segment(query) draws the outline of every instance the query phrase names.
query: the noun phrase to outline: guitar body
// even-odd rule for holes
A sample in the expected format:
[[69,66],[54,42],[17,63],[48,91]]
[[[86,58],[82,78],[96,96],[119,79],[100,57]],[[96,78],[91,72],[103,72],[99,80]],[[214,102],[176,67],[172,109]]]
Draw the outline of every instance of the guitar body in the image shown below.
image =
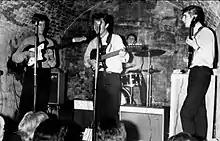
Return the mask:
[[[48,45],[47,41],[43,41],[45,42],[41,42],[37,47],[37,61],[41,61],[42,62],[46,60],[46,58],[44,56],[45,53],[47,48],[45,47]],[[35,63],[35,57],[30,57],[27,62],[27,66],[33,66]],[[30,46],[25,49],[25,50],[35,53],[35,47],[32,45],[30,45]]]
[[[104,50],[102,48],[99,53],[99,57],[101,64],[101,66],[99,67],[106,68],[107,68],[106,63],[105,65],[105,60],[108,58],[114,57],[115,56],[119,54],[119,53],[122,49],[117,50],[106,54],[105,55],[106,49],[105,47]],[[137,52],[137,48],[140,52],[141,51],[143,46],[141,45],[127,45],[129,46],[125,46],[127,47],[125,48],[127,52],[134,52],[134,48]],[[97,49],[93,49],[90,53],[90,59],[96,59]]]
[[[99,60],[100,62],[99,67],[106,69],[107,67],[107,66],[105,61],[106,60],[101,57],[106,54],[106,48],[104,45],[101,49],[100,47],[99,54]],[[93,49],[90,53],[90,59],[96,59],[97,53],[97,49]]]
[[[37,61],[41,60],[41,62],[44,58],[43,57],[42,49],[43,50],[45,45],[43,43],[41,44],[37,47],[37,55],[38,53],[37,57]],[[34,65],[35,61],[35,57],[30,57],[28,61],[27,65],[30,66]],[[31,48],[28,50],[34,53],[35,52],[35,48]]]

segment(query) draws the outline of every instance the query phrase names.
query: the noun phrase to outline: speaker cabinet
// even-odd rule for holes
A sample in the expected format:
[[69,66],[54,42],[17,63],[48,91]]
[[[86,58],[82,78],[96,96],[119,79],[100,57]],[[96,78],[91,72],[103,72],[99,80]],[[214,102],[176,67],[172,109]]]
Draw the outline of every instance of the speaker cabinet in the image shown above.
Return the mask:
[[65,96],[65,73],[59,72],[52,72],[51,75],[52,82],[51,84],[50,95],[49,100],[49,104],[55,104],[57,105],[64,104]]
[[121,106],[120,109],[120,117],[122,122],[124,123],[127,135],[127,141],[164,141],[164,109],[160,108],[153,108],[141,107]]

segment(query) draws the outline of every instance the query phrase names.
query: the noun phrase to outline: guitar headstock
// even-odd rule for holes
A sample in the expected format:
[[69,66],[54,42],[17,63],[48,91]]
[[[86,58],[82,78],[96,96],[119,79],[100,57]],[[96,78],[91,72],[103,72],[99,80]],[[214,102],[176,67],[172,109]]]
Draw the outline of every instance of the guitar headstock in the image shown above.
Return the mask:
[[83,36],[81,37],[74,37],[72,40],[72,42],[80,42],[88,40],[87,39],[87,37]]
[[137,52],[148,49],[148,45],[136,44],[134,45],[128,45],[127,44],[126,49],[129,53],[129,51],[132,52]]

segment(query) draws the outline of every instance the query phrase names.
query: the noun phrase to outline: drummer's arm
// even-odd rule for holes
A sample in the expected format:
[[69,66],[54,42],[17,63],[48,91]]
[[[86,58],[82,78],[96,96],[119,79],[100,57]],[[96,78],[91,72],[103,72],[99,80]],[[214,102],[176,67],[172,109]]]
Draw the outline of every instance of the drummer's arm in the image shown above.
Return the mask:
[[126,63],[125,66],[125,73],[129,72],[130,71],[134,71],[139,69],[139,66],[134,63]]
[[137,57],[136,55],[133,59],[133,60],[130,64],[130,70],[140,70],[143,64],[143,60],[142,57]]

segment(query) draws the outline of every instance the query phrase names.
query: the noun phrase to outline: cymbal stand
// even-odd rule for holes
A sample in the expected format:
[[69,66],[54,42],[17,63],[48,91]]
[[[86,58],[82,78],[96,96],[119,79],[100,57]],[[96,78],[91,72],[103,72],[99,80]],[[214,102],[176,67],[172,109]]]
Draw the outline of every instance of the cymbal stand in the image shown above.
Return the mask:
[[134,86],[135,85],[131,85],[127,86],[124,86],[129,88],[130,96],[131,100],[129,104],[133,104],[136,105],[136,103],[133,96]]
[[152,105],[152,90],[151,85],[152,85],[151,81],[152,79],[150,71],[151,65],[151,55],[149,50],[148,52],[147,67],[148,71],[147,72],[147,81],[146,79],[147,83],[146,81],[147,88],[146,99],[146,105],[147,107],[151,107]]

